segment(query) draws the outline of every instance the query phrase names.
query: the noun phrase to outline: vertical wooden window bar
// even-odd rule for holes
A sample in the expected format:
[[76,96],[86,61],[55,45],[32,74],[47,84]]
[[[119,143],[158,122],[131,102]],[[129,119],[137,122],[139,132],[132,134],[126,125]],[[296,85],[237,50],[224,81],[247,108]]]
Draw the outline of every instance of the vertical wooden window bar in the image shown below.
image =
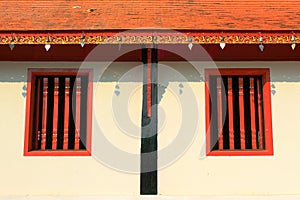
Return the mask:
[[263,150],[265,147],[263,109],[262,78],[261,76],[211,76],[210,81],[210,86],[209,90],[212,98],[217,100],[211,100],[211,125],[210,130],[211,138],[213,138],[210,143],[212,150]]
[[34,105],[33,136],[33,150],[85,150],[86,136],[86,108],[85,110],[87,101],[86,97],[87,83],[87,77],[81,76],[48,76],[46,77],[40,76],[35,77],[35,100]]

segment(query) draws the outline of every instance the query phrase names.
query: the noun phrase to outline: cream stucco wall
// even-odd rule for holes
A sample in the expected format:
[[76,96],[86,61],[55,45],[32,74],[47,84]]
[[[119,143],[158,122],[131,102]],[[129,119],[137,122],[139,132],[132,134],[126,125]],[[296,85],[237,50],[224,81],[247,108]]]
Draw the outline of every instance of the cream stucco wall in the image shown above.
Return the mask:
[[[205,99],[204,82],[200,80],[199,82],[187,81],[183,85],[190,87],[197,99],[198,112],[198,128],[195,134],[195,138],[184,155],[171,165],[159,171],[159,183],[160,187],[159,192],[162,195],[180,195],[184,196],[219,195],[225,196],[229,195],[291,195],[300,194],[300,162],[299,158],[300,146],[297,142],[300,140],[299,127],[298,129],[300,108],[298,105],[300,97],[300,63],[294,62],[220,62],[215,65],[224,68],[270,68],[273,96],[271,94],[273,131],[274,156],[234,156],[230,157],[226,156],[205,156]],[[167,90],[164,101],[167,108],[172,107],[171,99],[172,93]],[[182,68],[189,67],[182,63],[163,63],[175,68],[180,64]],[[192,63],[195,67],[202,71],[206,63]],[[168,142],[165,136],[165,140],[159,140],[160,148]],[[179,134],[178,129],[175,128],[170,132]],[[178,112],[170,113],[178,116]],[[209,67],[215,67],[208,63]],[[174,119],[172,123],[177,123]],[[192,119],[197,116],[191,116]]]
[[[133,196],[139,195],[139,171],[140,133],[142,90],[142,69],[140,63],[72,63],[67,62],[59,63],[0,62],[0,89],[1,93],[0,104],[0,133],[2,138],[0,142],[0,155],[2,161],[0,167],[0,195],[83,195],[87,196],[92,195],[108,196],[112,195]],[[270,68],[272,89],[272,111],[274,156],[216,157],[205,157],[205,97],[203,77],[203,68],[215,66],[210,63],[178,63],[166,62],[159,65],[159,142],[159,152],[158,191],[160,195],[173,196],[230,195],[287,195],[300,193],[300,165],[299,158],[300,147],[298,143],[300,136],[298,129],[300,108],[298,104],[300,97],[300,62],[233,62],[215,63],[220,67],[257,67]],[[23,88],[26,84],[27,78],[27,68],[42,68],[40,67],[62,68],[85,67],[94,69],[93,122],[92,149],[93,156],[83,157],[23,157],[26,100]]]
[[[108,63],[86,63],[84,66],[79,63],[31,63],[21,62],[17,63],[7,62],[2,62],[0,65],[0,89],[1,93],[0,104],[1,113],[0,116],[0,131],[2,139],[0,141],[0,155],[1,159],[0,174],[1,179],[0,186],[0,196],[11,195],[69,195],[73,196],[82,195],[114,195],[131,196],[139,194],[139,175],[120,171],[104,164],[97,153],[103,148],[97,148],[97,140],[98,136],[93,130],[92,141],[92,153],[97,156],[77,157],[51,157],[47,156],[43,157],[23,157],[25,118],[26,98],[22,95],[26,86],[27,76],[27,68],[37,68],[46,67],[61,68],[86,67],[94,69],[94,88],[93,107],[95,112],[93,124],[101,124],[102,131],[114,145],[123,150],[133,153],[139,158],[140,144],[140,140],[126,135],[116,124],[119,122],[114,120],[114,116],[125,111],[123,110],[111,110],[112,100],[122,104],[122,98],[126,100],[122,95],[127,92],[133,87],[138,88],[141,84],[140,80],[135,80],[127,82],[119,83],[121,92],[118,99],[114,92],[116,83],[119,77],[118,75],[122,70],[114,71],[115,68],[129,70],[139,65],[141,63],[119,63],[111,65]],[[140,124],[140,117],[137,113],[141,112],[140,90],[136,90],[134,95],[137,98],[131,100],[129,105],[130,109],[131,121],[135,124]],[[137,169],[139,165],[139,160],[134,160],[131,164]],[[97,101],[102,106],[97,106]],[[133,131],[140,131],[139,129],[134,129]],[[109,155],[111,152],[104,152]],[[97,119],[101,118],[101,122]]]

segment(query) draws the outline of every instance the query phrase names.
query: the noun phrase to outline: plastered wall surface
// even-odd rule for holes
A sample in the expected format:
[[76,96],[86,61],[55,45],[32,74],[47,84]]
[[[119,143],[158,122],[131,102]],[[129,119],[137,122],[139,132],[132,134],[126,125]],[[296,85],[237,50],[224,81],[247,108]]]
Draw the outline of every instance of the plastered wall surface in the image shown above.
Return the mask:
[[[81,63],[58,63],[0,62],[0,89],[1,93],[0,104],[0,133],[2,138],[0,142],[0,155],[2,159],[0,170],[0,196],[49,195],[77,196],[75,195],[132,196],[139,195],[139,169],[140,135],[142,99],[142,70],[141,63],[86,63],[83,67]],[[233,68],[270,68],[272,91],[271,99],[272,105],[273,138],[274,156],[229,156],[205,157],[205,104],[204,79],[203,68],[216,66],[209,63],[164,62],[159,64],[158,109],[158,147],[159,170],[158,175],[158,195],[169,196],[233,195],[287,195],[300,193],[299,187],[300,179],[298,155],[300,150],[298,143],[300,136],[298,132],[298,114],[300,110],[298,104],[300,97],[300,70],[298,62],[224,62],[215,63],[218,67]],[[39,157],[23,157],[26,98],[24,94],[27,80],[27,68],[54,68],[70,68],[77,67],[92,68],[94,72],[92,156],[82,157],[53,157],[49,156]],[[107,139],[104,143],[100,140],[103,136]]]
[[[198,105],[198,116],[191,116],[190,120],[196,117],[199,119],[198,126],[193,142],[183,156],[167,168],[160,170],[159,174],[160,194],[165,195],[178,195],[183,196],[188,195],[192,196],[209,195],[294,195],[300,193],[299,186],[300,175],[299,170],[300,163],[298,158],[299,146],[296,142],[300,139],[298,129],[299,119],[298,119],[300,108],[297,103],[300,98],[300,74],[299,63],[293,62],[236,62],[232,63],[228,62],[220,62],[215,65],[224,68],[269,68],[271,79],[271,91],[273,134],[274,156],[205,156],[205,148],[201,145],[205,145],[205,90],[204,82],[187,82],[183,85],[188,85],[196,96]],[[164,101],[166,105],[173,106],[167,102],[171,100],[171,93],[166,93]],[[206,63],[192,63],[201,73],[202,67]],[[165,136],[164,139],[159,141],[160,148],[169,141]],[[164,63],[167,65],[177,67],[180,63]],[[182,62],[182,68],[186,67]],[[216,67],[212,65],[208,67]]]
[[[111,104],[111,100],[116,96],[114,92],[116,83],[118,77],[114,77],[115,73],[113,69],[108,69],[108,63],[88,63],[87,66],[83,66],[79,63],[0,63],[1,72],[0,77],[1,104],[0,129],[1,137],[0,144],[1,148],[0,155],[2,159],[0,170],[1,181],[0,186],[0,196],[49,195],[69,195],[73,196],[82,195],[115,195],[130,196],[139,194],[139,174],[123,172],[119,169],[115,169],[103,163],[99,157],[95,156],[79,157],[73,156],[69,157],[65,156],[57,157],[46,156],[42,157],[23,157],[26,99],[23,95],[27,79],[27,68],[43,68],[47,67],[56,68],[62,68],[85,67],[94,69],[94,91],[93,104],[99,102],[102,106],[95,106],[94,124],[101,124],[103,131],[113,145],[124,150],[138,155],[139,151],[139,140],[126,136],[122,130],[117,127],[113,116],[125,110],[115,110],[112,113]],[[134,116],[131,120],[138,125],[140,121],[140,116],[134,114],[141,111],[141,103],[138,99],[133,101],[129,107],[131,108],[130,115]],[[140,63],[123,63],[113,67],[128,69],[136,67]],[[133,85],[137,86],[142,84],[136,80],[134,83],[127,82],[119,84],[121,88],[125,88],[124,93],[128,84],[129,90]],[[92,134],[92,153],[98,155],[96,145],[97,134]],[[139,161],[135,161],[132,165],[139,165]],[[102,122],[98,122],[97,118],[101,118]],[[123,102],[118,99],[118,103]],[[141,96],[136,93],[135,96]],[[107,155],[111,152],[105,152]]]

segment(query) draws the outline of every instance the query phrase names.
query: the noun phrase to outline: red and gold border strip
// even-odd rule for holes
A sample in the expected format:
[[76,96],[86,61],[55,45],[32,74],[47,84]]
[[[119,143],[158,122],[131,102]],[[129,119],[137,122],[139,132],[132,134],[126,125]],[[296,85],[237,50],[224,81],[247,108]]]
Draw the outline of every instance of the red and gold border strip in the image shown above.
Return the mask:
[[229,44],[258,44],[262,43],[267,44],[287,44],[300,43],[300,33],[295,34],[293,33],[252,33],[184,33],[147,33],[143,32],[139,33],[132,33],[122,32],[110,33],[104,32],[106,33],[53,33],[49,34],[41,33],[43,34],[35,33],[0,33],[0,45],[3,44],[79,44],[83,42],[86,44],[158,44],[187,44],[191,43],[196,44],[218,44],[222,42]]

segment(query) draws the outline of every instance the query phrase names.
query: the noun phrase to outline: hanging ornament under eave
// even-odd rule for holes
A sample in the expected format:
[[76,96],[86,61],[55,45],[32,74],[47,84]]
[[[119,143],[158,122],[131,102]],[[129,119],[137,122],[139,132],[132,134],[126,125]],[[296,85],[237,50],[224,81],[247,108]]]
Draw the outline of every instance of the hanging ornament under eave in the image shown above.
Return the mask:
[[123,39],[122,36],[119,36],[117,37],[118,41],[118,51],[122,50],[121,49],[122,44],[121,46],[121,44]]
[[221,49],[223,50],[225,48],[226,44],[225,42],[221,42],[220,45]]
[[52,47],[51,46],[50,44],[46,44],[45,47],[46,51],[50,51],[48,50]]
[[80,43],[81,47],[83,48],[85,45],[84,41],[82,40]]
[[264,46],[265,45],[261,44],[259,46],[260,51],[263,52],[264,48]]
[[12,52],[13,48],[14,50],[15,45],[13,44],[9,44],[9,46]]
[[296,48],[296,44],[295,43],[291,44],[292,51],[293,50]]
[[221,36],[220,39],[221,43],[220,41],[220,45],[219,43],[221,49],[223,50],[224,49],[226,45],[225,41],[225,37],[223,36]]
[[189,44],[188,45],[189,50],[191,51],[193,47],[193,42],[192,44],[193,40],[190,36],[188,39]]
[[11,37],[10,40],[11,44],[10,42],[9,46],[12,52],[13,48],[14,50],[15,45],[12,43],[15,41],[14,37]]
[[259,38],[260,45],[259,46],[260,51],[263,52],[264,48],[264,45],[262,44],[263,40],[263,38],[261,35]]
[[194,44],[190,43],[188,45],[189,50],[192,50],[193,45]]
[[81,41],[80,39],[80,44],[82,48],[85,46],[84,39],[85,39],[85,35],[83,35],[80,37]]
[[296,38],[293,34],[291,37],[291,41],[294,43]]
[[46,51],[50,51],[49,50],[51,47],[51,45],[49,44],[51,40],[49,39],[51,38],[47,37],[46,42],[46,43],[45,47]]

